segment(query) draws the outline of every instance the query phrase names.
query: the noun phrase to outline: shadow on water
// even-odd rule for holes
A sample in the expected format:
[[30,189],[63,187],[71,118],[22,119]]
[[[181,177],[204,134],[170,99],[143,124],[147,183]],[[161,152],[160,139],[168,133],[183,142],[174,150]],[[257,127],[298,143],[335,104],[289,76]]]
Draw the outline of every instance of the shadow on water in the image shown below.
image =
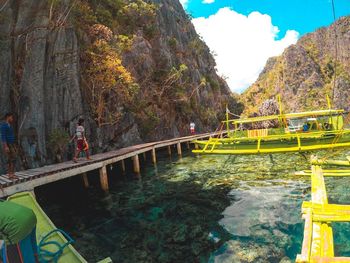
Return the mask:
[[97,174],[89,174],[90,188],[84,189],[79,176],[36,189],[37,198],[44,209],[57,226],[66,230],[77,240],[75,246],[89,262],[95,262],[109,255],[115,262],[281,262],[291,262],[300,251],[303,231],[303,222],[300,215],[301,201],[310,199],[310,178],[293,176],[295,171],[309,168],[304,156],[299,154],[287,154],[256,156],[194,156],[186,153],[182,159],[175,158],[169,159],[164,153],[159,155],[157,167],[147,162],[142,163],[142,177],[137,176],[131,172],[132,164],[127,162],[127,173],[123,174],[117,165],[108,169],[110,185],[110,190],[108,194],[103,193],[100,188]]

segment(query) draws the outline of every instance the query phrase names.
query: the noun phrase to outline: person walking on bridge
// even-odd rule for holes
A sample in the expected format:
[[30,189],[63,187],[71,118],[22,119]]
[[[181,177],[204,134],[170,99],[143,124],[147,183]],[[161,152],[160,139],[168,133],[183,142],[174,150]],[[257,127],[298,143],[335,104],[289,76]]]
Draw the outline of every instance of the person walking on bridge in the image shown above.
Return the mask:
[[85,151],[86,156],[87,160],[91,160],[89,153],[89,148],[85,135],[85,130],[83,126],[84,122],[84,119],[82,118],[81,117],[78,121],[78,125],[77,125],[75,134],[73,138],[74,139],[76,139],[77,148],[76,149],[75,155],[73,159],[74,162],[77,162],[77,159],[79,155],[82,151]]
[[12,125],[14,121],[14,117],[13,113],[6,113],[4,122],[1,124],[0,128],[1,134],[1,139],[4,151],[6,155],[7,162],[8,178],[12,180],[17,178],[17,176],[15,176],[15,168],[16,158],[17,152],[15,144],[15,139],[14,130],[12,126]]

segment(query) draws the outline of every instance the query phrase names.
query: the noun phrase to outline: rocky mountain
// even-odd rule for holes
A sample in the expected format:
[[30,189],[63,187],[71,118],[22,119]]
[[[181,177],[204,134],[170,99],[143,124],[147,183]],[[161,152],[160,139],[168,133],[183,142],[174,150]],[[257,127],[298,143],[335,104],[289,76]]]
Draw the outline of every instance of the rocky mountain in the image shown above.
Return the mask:
[[[298,111],[325,108],[327,107],[326,94],[328,94],[333,101],[333,107],[339,108],[350,109],[350,17],[343,17],[328,27],[323,27],[312,33],[306,35],[299,40],[296,44],[289,47],[285,50],[281,56],[270,58],[267,63],[263,71],[256,82],[243,94],[242,98],[246,107],[245,114],[250,114],[257,111],[258,108],[265,100],[273,98],[280,93],[286,111]],[[336,42],[337,44],[337,60],[336,57]]]
[[197,34],[190,20],[178,0],[41,0],[1,0],[0,7],[0,116],[11,110],[17,114],[16,131],[21,149],[22,164],[29,167],[69,158],[67,144],[79,117],[84,117],[91,148],[94,152],[103,151],[147,141],[169,138],[188,134],[188,125],[191,120],[196,122],[198,130],[202,132],[212,130],[223,116],[226,104],[239,115],[243,108],[231,94],[225,81],[216,74],[215,62],[208,48]]

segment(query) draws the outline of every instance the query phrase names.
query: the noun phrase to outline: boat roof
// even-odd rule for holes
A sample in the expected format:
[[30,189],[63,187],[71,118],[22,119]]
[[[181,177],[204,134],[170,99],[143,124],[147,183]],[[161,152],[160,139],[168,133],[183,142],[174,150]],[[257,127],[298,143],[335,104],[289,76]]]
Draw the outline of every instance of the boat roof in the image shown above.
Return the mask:
[[234,124],[240,124],[256,122],[273,120],[281,118],[289,119],[293,119],[307,117],[325,116],[334,115],[338,115],[344,112],[344,110],[326,109],[328,110],[324,110],[312,111],[295,113],[291,113],[276,115],[263,116],[247,118],[233,119],[227,121],[223,121],[224,123],[229,122],[233,123]]

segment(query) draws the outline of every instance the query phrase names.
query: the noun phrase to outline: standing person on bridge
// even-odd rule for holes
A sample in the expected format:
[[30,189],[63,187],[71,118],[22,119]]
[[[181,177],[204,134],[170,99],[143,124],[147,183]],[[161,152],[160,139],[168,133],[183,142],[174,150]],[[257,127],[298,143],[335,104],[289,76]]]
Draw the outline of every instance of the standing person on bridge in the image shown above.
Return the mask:
[[190,131],[191,135],[194,135],[195,133],[195,123],[192,121],[190,124]]
[[89,153],[89,148],[85,135],[85,130],[83,126],[84,120],[85,119],[81,118],[78,121],[78,125],[77,125],[75,134],[73,138],[74,139],[76,139],[77,148],[76,149],[75,155],[73,159],[74,162],[77,162],[77,159],[79,155],[82,151],[85,151],[87,159],[87,160],[91,160]]
[[8,172],[8,178],[12,180],[17,178],[17,176],[15,176],[15,168],[16,158],[17,152],[15,144],[15,139],[14,130],[12,126],[12,125],[14,121],[14,117],[13,113],[8,113],[5,115],[5,119],[0,128],[1,134],[1,139],[4,151],[6,155]]

